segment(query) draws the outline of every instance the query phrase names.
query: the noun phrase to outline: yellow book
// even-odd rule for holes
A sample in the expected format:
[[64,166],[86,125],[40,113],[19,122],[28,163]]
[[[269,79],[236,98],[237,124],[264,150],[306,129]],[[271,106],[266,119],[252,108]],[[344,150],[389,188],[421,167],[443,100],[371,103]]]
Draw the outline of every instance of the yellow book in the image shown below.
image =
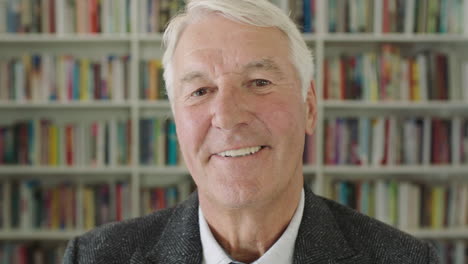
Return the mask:
[[58,128],[56,124],[52,124],[49,128],[49,151],[50,149],[49,155],[50,153],[49,160],[49,165],[54,166],[60,165],[58,163],[58,145],[59,147],[58,138]]
[[88,81],[89,83],[89,66],[90,64],[89,59],[82,58],[80,61],[80,100],[89,100]]
[[435,229],[439,229],[443,227],[443,217],[444,219],[443,210],[443,206],[445,205],[444,198],[444,191],[443,187],[439,186],[435,187],[433,187],[431,195],[432,197],[432,201],[431,205],[432,209],[431,222],[431,228]]
[[158,74],[157,61],[155,60],[150,60],[149,65],[149,100],[157,100],[157,90],[158,78]]
[[84,208],[84,227],[86,231],[95,227],[95,216],[94,197],[94,193],[93,189],[89,187],[85,187],[83,196],[84,198],[84,204],[83,202]]
[[[374,73],[369,76],[370,90],[370,101],[373,102],[377,102],[379,99],[379,90],[378,80],[379,79],[375,78],[375,73]],[[368,53],[369,59],[371,63],[369,64],[375,66],[377,62],[376,61],[376,57],[375,53]]]
[[412,73],[411,78],[411,85],[410,89],[411,93],[411,101],[420,101],[421,99],[420,94],[421,96],[420,79],[419,66],[416,60],[411,60],[411,69]]

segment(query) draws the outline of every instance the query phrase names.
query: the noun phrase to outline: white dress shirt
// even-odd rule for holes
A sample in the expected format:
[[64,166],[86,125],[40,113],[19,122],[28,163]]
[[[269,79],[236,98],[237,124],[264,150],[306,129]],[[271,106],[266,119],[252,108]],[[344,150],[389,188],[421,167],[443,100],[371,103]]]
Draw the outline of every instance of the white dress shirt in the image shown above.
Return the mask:
[[[254,264],[270,264],[279,263],[283,264],[292,263],[293,261],[294,246],[301,221],[304,207],[304,190],[302,190],[299,204],[287,228],[281,236],[268,250],[268,251],[257,260],[251,263]],[[200,233],[203,251],[203,260],[202,264],[227,264],[234,261],[223,249],[218,243],[214,237],[203,215],[201,208],[199,206],[199,223]]]

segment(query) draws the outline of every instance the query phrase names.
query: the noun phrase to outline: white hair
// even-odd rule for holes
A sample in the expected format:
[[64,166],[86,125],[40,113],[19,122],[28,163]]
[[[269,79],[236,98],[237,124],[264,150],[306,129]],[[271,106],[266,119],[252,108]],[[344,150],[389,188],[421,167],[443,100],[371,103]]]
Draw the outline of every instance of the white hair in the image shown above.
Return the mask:
[[196,19],[208,14],[213,13],[221,14],[228,19],[238,22],[261,27],[275,27],[282,31],[288,38],[291,60],[292,63],[296,69],[300,79],[302,91],[302,95],[305,101],[310,84],[313,79],[314,71],[314,67],[312,53],[303,39],[300,32],[292,20],[280,9],[266,0],[190,0],[184,11],[173,18],[169,23],[164,33],[163,42],[166,49],[163,56],[164,78],[166,86],[166,91],[171,102],[173,101],[173,73],[172,60],[175,49],[182,33],[187,26]]

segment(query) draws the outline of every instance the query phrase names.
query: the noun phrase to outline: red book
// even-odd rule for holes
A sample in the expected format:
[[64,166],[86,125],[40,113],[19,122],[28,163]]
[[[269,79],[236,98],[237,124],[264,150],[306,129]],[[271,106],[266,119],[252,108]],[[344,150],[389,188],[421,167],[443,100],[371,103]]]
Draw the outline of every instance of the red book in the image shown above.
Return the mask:
[[326,122],[326,130],[325,153],[325,163],[328,165],[332,165],[333,163],[333,157],[334,143],[333,145],[334,137],[334,131],[332,123],[330,120]]
[[88,9],[89,7],[89,13],[90,23],[89,21],[90,31],[92,33],[98,33],[98,5],[97,0],[89,0]]
[[49,16],[50,14],[49,23],[50,23],[49,25],[50,31],[51,33],[55,33],[56,31],[55,12],[55,1],[57,0],[49,0]]
[[432,149],[431,153],[432,159],[432,164],[440,164],[441,143],[441,136],[440,131],[441,127],[440,120],[436,118],[435,117],[432,121]]
[[385,33],[389,33],[390,31],[390,22],[389,5],[389,0],[383,0],[382,6],[383,4],[383,11],[382,9],[383,14],[382,19],[383,19],[382,24],[382,32]]
[[384,153],[383,158],[381,161],[381,165],[386,165],[388,162],[389,157],[388,157],[390,136],[390,119],[388,118],[386,118],[384,122],[385,122],[384,127]]
[[75,149],[74,142],[74,130],[73,125],[67,125],[65,129],[65,133],[66,155],[66,163],[69,167],[70,166],[74,165],[74,147]]
[[165,194],[165,189],[163,188],[157,187],[156,189],[155,187],[156,199],[156,209],[163,209],[167,207],[166,199]]
[[437,99],[442,100],[447,100],[448,98],[448,82],[447,61],[447,57],[443,54],[437,54],[436,57],[436,69],[437,79],[436,77],[437,82],[436,85]]
[[116,186],[116,219],[117,221],[121,221],[123,220],[122,205],[123,204],[122,197],[122,184],[120,183],[119,182]]

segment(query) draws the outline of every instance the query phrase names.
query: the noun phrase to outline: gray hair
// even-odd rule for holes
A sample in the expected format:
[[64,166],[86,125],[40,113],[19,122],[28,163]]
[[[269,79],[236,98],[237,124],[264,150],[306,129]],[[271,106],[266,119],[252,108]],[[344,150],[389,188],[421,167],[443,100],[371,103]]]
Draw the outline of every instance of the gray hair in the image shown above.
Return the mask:
[[313,79],[314,71],[314,67],[312,53],[303,39],[301,33],[291,19],[280,9],[266,0],[191,0],[187,5],[185,11],[173,18],[168,25],[163,38],[163,42],[166,49],[163,56],[164,78],[166,85],[166,91],[171,102],[173,101],[173,73],[172,60],[175,49],[182,33],[187,26],[196,19],[210,13],[218,13],[233,21],[239,22],[261,27],[275,27],[282,31],[288,38],[290,51],[291,61],[298,73],[301,82],[302,94],[305,101],[310,84]]

